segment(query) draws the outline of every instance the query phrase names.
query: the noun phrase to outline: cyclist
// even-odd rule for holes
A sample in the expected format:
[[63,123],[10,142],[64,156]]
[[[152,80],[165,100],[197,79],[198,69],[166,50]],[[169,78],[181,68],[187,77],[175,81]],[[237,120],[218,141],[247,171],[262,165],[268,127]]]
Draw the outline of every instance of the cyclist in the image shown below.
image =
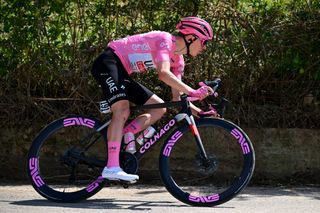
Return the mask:
[[[167,109],[151,109],[146,111],[135,119],[124,128],[125,123],[130,113],[129,108],[129,102],[139,105],[150,104],[163,103],[163,100],[141,84],[133,80],[130,76],[133,73],[143,73],[156,70],[160,80],[172,88],[172,96],[174,101],[179,100],[180,93],[184,93],[202,99],[206,97],[213,90],[209,87],[203,86],[197,89],[194,89],[182,82],[181,78],[183,74],[184,66],[184,60],[183,55],[196,56],[206,49],[207,42],[213,38],[213,31],[209,23],[198,17],[186,17],[181,19],[176,26],[178,34],[174,35],[167,32],[157,31],[141,34],[131,36],[110,42],[104,52],[95,59],[92,70],[92,74],[101,86],[105,97],[111,107],[112,117],[107,133],[108,137],[108,162],[102,173],[102,177],[111,180],[121,180],[133,182],[139,179],[139,175],[128,174],[121,169],[119,163],[120,144],[123,135],[129,132],[135,134],[143,130],[161,118]],[[196,115],[203,113],[198,107],[192,105],[192,113]],[[213,114],[209,111],[209,115]]]

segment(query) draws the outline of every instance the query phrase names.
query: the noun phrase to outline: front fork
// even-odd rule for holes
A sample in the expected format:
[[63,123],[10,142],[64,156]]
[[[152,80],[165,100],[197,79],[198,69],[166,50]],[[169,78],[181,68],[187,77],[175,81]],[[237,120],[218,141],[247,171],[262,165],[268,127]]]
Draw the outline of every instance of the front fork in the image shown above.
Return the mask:
[[196,141],[196,142],[199,152],[201,159],[204,160],[205,163],[208,159],[207,155],[202,142],[197,126],[194,119],[193,115],[189,115],[185,114],[185,117],[184,117],[187,121],[189,125],[190,130],[191,130],[194,137]]

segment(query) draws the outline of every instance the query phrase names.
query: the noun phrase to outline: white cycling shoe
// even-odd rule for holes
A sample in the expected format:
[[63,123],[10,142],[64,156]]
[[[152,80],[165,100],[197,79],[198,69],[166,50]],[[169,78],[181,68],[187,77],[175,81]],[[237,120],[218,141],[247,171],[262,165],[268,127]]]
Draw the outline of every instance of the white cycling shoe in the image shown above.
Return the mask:
[[134,175],[128,174],[125,172],[119,167],[113,167],[109,168],[105,167],[102,172],[102,177],[107,179],[110,180],[120,180],[127,181],[133,183],[140,179],[138,175]]

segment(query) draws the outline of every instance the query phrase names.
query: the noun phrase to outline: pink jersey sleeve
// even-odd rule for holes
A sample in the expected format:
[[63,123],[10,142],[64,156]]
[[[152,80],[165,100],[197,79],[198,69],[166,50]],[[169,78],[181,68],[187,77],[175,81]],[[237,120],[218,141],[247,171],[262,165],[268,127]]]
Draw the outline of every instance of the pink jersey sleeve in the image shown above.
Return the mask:
[[175,55],[171,57],[171,68],[170,68],[173,74],[181,79],[181,77],[182,77],[184,73],[184,69],[185,65],[183,56],[181,55]]
[[156,55],[155,56],[155,62],[157,63],[163,61],[169,61],[170,63],[170,56],[171,56],[175,46],[173,39],[172,41],[172,37],[169,33],[170,36],[167,36],[169,35],[163,37],[156,42],[156,47],[158,47],[159,48]]

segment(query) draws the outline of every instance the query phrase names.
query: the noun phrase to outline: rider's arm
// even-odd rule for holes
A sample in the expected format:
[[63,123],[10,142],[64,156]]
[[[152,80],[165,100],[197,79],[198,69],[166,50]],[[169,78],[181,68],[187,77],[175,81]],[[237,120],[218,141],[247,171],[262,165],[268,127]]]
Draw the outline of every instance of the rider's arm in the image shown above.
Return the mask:
[[[157,64],[158,73],[159,79],[171,87],[173,91],[173,96],[174,94],[173,100],[181,99],[180,98],[180,92],[182,92],[186,94],[190,94],[190,92],[194,92],[196,90],[194,90],[190,87],[182,82],[181,80],[181,76],[179,77],[178,77],[170,71],[170,63],[167,61],[162,61]],[[191,103],[191,107],[192,113],[193,115],[198,116],[198,113],[202,110]]]
[[[171,88],[172,92],[172,101],[179,101],[180,99],[180,97],[181,93],[177,90],[173,88]],[[190,103],[190,107],[193,115],[197,117],[199,117],[198,114],[201,110],[202,111],[201,109],[196,106],[192,103]]]
[[186,94],[188,94],[193,91],[194,91],[192,88],[185,84],[173,74],[170,70],[170,63],[167,61],[162,61],[157,64],[157,67],[159,79],[171,87]]
[[[171,87],[172,93],[172,101],[179,101],[180,99],[180,95],[182,95],[182,93],[178,90],[175,89]],[[201,109],[194,105],[195,104],[190,103],[191,110],[193,115],[198,117],[198,113],[202,110]],[[180,80],[181,82],[182,80],[182,74],[180,73],[178,73],[174,75]]]
[[[181,95],[183,95],[183,92],[180,91],[171,87],[172,97],[172,101],[178,101],[182,100],[180,98]],[[182,81],[182,72],[175,72],[171,70],[174,75],[181,81]]]

